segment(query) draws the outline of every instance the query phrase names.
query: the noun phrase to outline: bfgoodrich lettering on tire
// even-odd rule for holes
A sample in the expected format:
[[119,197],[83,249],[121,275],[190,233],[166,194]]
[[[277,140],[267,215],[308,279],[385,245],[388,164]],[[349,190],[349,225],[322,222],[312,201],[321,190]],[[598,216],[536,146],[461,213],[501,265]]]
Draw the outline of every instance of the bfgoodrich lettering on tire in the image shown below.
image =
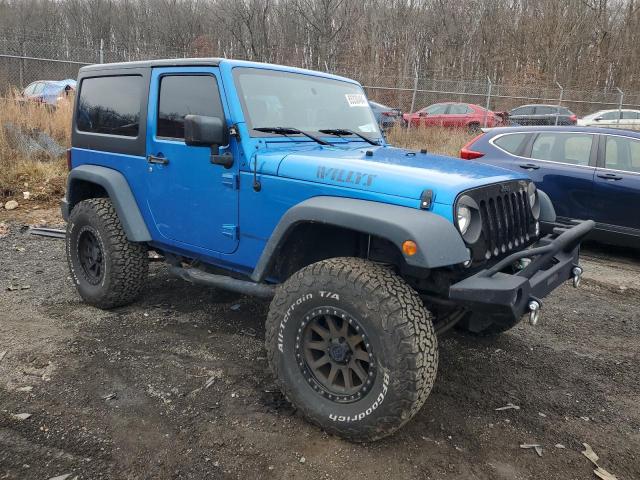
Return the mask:
[[72,278],[81,297],[89,304],[106,309],[128,304],[137,298],[146,281],[148,270],[147,249],[145,245],[128,241],[110,200],[106,198],[96,198],[80,202],[73,208],[67,225],[66,242],[66,252]]
[[433,328],[432,319],[416,292],[389,268],[356,258],[336,258],[319,262],[302,269],[280,286],[270,306],[266,331],[266,345],[270,365],[279,384],[288,399],[311,421],[329,432],[354,441],[372,441],[389,435],[406,423],[423,405],[434,383],[437,367],[437,341]]

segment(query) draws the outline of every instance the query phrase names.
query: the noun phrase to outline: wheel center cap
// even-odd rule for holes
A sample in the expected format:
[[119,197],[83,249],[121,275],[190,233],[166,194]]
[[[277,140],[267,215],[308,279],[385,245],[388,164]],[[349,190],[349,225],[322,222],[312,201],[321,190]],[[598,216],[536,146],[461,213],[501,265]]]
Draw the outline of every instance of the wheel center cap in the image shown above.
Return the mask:
[[329,355],[333,361],[341,363],[345,362],[350,351],[349,347],[347,343],[342,343],[333,341],[329,347]]

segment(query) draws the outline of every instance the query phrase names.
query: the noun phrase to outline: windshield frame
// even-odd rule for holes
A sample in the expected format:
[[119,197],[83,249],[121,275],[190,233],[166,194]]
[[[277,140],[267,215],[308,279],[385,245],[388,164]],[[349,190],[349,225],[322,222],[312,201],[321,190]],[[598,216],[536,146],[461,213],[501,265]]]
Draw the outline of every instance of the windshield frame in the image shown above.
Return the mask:
[[[365,92],[362,86],[358,83],[352,80],[322,75],[320,72],[304,71],[298,71],[252,67],[246,66],[233,67],[232,73],[237,96],[242,110],[243,119],[251,138],[277,138],[284,139],[289,138],[294,141],[313,142],[302,134],[292,134],[284,136],[273,133],[261,132],[254,130],[254,127],[273,127],[300,128],[295,125],[252,125],[248,113],[248,111],[239,77],[242,72],[248,70],[252,70],[269,75],[277,76],[282,75],[297,75],[311,77],[325,81],[332,82],[338,82],[350,85],[358,88],[365,97],[367,102],[367,107],[371,113],[372,122],[376,129],[376,132],[359,132],[374,141],[384,141],[384,137],[375,116]],[[331,143],[346,143],[354,141],[359,142],[364,142],[366,141],[356,136],[345,136],[341,138],[323,133],[316,130],[308,130],[309,133],[321,138],[329,138]]]

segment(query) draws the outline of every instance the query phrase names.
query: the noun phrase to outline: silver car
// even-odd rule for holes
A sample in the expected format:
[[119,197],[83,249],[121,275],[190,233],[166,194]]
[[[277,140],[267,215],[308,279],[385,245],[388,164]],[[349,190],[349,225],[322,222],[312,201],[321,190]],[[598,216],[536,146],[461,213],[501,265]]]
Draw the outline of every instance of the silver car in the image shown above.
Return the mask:
[[640,110],[624,109],[614,109],[610,110],[603,110],[593,113],[577,120],[577,125],[582,126],[597,126],[611,128],[620,128],[636,130],[640,130]]

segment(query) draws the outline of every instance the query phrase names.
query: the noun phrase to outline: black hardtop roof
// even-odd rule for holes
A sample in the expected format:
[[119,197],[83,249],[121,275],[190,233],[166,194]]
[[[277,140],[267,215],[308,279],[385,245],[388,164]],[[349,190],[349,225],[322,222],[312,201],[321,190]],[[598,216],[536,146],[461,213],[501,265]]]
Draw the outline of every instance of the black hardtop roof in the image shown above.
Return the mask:
[[139,68],[168,67],[173,66],[199,66],[203,65],[210,66],[218,66],[222,59],[220,58],[182,58],[178,59],[163,59],[139,61],[113,63],[88,65],[80,68],[80,73],[107,70],[117,70]]

